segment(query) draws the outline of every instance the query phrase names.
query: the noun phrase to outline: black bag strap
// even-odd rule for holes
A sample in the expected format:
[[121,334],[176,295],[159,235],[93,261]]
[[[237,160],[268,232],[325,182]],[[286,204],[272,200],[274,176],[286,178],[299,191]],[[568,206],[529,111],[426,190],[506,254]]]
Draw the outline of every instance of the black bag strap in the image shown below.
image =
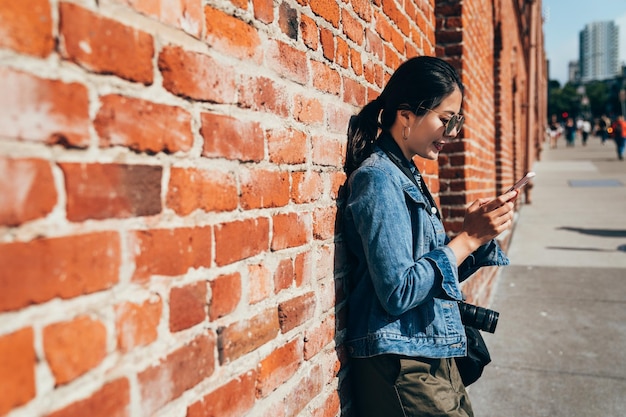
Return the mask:
[[[406,159],[397,143],[393,139],[389,133],[383,132],[377,141],[377,145],[383,150],[394,164],[412,181],[426,198],[428,202],[430,212],[436,215],[441,220],[442,218],[438,207],[427,186],[423,180],[418,168],[414,164],[413,162]],[[420,178],[420,181],[416,178],[411,169],[411,165],[415,169]]]

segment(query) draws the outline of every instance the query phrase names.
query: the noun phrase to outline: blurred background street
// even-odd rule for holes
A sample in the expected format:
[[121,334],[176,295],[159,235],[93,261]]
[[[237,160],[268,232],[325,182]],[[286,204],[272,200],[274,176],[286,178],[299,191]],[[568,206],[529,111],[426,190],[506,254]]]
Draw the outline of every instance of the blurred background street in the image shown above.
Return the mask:
[[611,139],[603,145],[598,137],[592,136],[584,148],[578,137],[574,147],[566,147],[562,138],[554,150],[545,145],[541,160],[533,166],[537,174],[532,191],[532,203],[521,207],[509,251],[511,265],[502,269],[491,307],[501,313],[495,334],[484,333],[493,361],[486,369],[482,378],[469,389],[476,416],[485,417],[626,417],[626,253],[626,162],[617,160],[615,144]]

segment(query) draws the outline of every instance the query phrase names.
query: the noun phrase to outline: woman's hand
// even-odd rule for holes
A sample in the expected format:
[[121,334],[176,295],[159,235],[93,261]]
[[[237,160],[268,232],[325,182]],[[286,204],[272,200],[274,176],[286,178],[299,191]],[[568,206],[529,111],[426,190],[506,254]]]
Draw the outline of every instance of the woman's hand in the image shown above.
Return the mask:
[[457,258],[457,264],[460,265],[467,256],[484,244],[488,242],[513,225],[514,211],[514,202],[518,195],[518,191],[512,191],[502,195],[495,199],[480,199],[471,204],[466,210],[462,231],[447,245],[454,251]]

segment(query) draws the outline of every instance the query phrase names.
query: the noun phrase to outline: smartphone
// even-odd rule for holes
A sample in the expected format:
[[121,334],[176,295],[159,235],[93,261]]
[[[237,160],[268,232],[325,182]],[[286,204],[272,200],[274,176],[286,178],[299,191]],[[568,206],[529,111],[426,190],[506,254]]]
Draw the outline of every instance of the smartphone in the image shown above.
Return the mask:
[[507,193],[510,192],[514,190],[518,190],[520,189],[527,184],[529,180],[536,176],[535,172],[530,171],[521,179],[514,184],[508,191],[507,189]]

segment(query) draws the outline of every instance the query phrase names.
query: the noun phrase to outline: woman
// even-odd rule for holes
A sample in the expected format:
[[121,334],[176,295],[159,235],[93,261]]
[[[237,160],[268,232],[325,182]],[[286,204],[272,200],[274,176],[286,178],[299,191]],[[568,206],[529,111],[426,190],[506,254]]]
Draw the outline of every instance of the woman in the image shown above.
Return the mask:
[[508,264],[508,260],[493,239],[512,225],[514,192],[507,193],[494,200],[483,199],[475,201],[467,210],[461,232],[452,241],[447,237],[437,208],[412,160],[415,155],[435,161],[444,145],[456,137],[463,125],[463,116],[459,114],[463,97],[463,86],[455,70],[444,61],[433,57],[417,57],[407,61],[395,71],[379,98],[369,103],[352,120],[348,135],[346,170],[349,176],[344,211],[344,236],[351,266],[350,279],[348,330],[346,345],[353,360],[351,365],[356,405],[359,417],[454,416],[473,416],[472,410],[453,358],[466,354],[466,339],[457,304],[463,298],[458,284],[482,266]]

